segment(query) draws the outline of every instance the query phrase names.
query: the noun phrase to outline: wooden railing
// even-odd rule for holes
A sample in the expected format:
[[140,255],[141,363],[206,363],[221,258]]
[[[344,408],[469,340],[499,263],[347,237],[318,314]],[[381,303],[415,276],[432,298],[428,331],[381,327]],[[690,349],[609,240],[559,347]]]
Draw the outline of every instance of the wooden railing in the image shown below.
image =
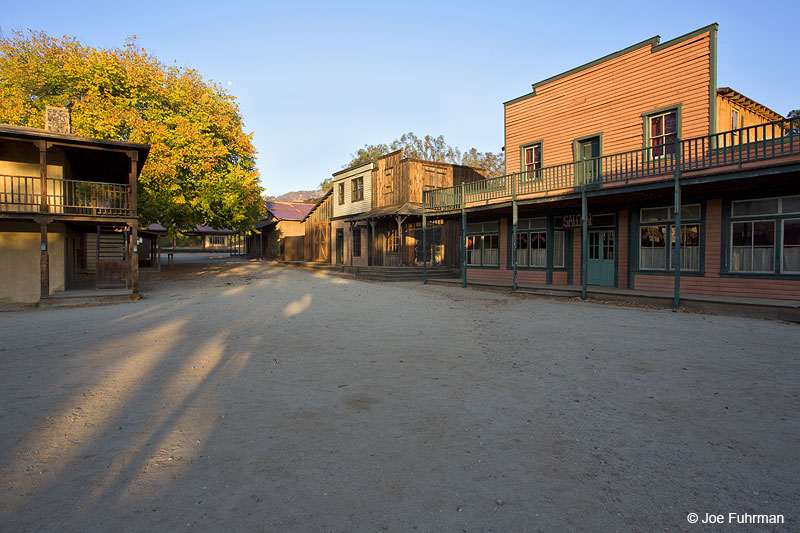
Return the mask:
[[[130,204],[130,185],[121,184],[57,179],[47,179],[46,183],[45,206],[44,212],[52,214],[103,216],[130,216],[133,211]],[[42,178],[34,177],[0,175],[0,213],[42,213]]]
[[[786,157],[800,155],[800,119],[787,119],[696,138],[678,140],[673,144],[652,146],[582,161],[566,163],[445,188],[423,191],[423,203],[426,211],[451,211],[461,209],[469,204],[514,198],[525,195],[575,192],[583,188],[598,188],[629,185],[661,179],[672,179],[678,169],[685,172],[727,167],[740,169],[746,164]],[[675,156],[680,153],[680,160]]]

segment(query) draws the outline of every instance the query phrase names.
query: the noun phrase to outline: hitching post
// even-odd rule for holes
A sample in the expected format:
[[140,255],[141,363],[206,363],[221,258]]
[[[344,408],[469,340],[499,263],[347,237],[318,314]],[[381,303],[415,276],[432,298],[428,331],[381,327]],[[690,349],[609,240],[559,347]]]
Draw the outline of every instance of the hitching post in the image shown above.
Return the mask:
[[467,272],[466,259],[467,249],[466,245],[467,233],[467,221],[465,205],[464,183],[462,181],[461,186],[461,202],[462,230],[461,262],[462,272],[462,287],[466,288],[467,284]]
[[423,284],[427,284],[427,221],[427,217],[424,211],[425,207],[423,201],[422,227],[423,239],[423,249],[422,253],[423,257]]

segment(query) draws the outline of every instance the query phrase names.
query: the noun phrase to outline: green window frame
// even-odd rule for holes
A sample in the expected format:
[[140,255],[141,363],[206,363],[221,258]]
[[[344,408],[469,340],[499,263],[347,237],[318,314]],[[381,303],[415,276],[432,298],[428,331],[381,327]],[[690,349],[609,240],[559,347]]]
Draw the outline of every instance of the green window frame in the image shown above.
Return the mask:
[[659,159],[674,156],[674,144],[676,139],[681,139],[681,126],[682,104],[677,104],[672,106],[661,108],[643,113],[643,147],[649,149],[649,159]]
[[[673,207],[640,208],[639,227],[639,271],[669,272],[674,270],[674,257],[673,250],[676,240],[676,232]],[[681,206],[681,271],[700,272],[702,259],[702,249],[700,240],[701,232],[701,204],[690,204]]]
[[728,272],[735,274],[800,274],[800,196],[787,196],[767,198],[736,200],[731,203],[729,230]]
[[476,267],[495,267],[499,266],[499,221],[491,221],[489,222],[481,222],[469,223],[467,226],[466,244],[467,254],[466,262],[467,266]]

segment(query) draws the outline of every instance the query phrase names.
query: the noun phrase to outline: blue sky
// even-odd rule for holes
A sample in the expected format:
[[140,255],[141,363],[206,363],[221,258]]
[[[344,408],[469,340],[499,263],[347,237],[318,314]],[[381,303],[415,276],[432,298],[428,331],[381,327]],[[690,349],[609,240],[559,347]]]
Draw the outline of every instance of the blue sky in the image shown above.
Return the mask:
[[782,114],[800,107],[800,75],[791,28],[800,14],[800,2],[784,0],[754,4],[750,2],[571,2],[413,2],[177,2],[144,0],[133,3],[85,2],[69,5],[62,2],[9,2],[0,13],[1,31],[32,28],[55,36],[70,35],[91,46],[111,48],[121,46],[127,37],[135,34],[141,46],[165,63],[195,68],[206,78],[225,86],[238,100],[247,132],[253,132],[263,186],[271,196],[298,189],[312,189],[350,160],[350,154],[365,144],[387,143],[405,133],[443,135],[451,146],[499,152],[503,142],[503,102],[529,92],[530,84],[660,34],[663,42],[715,22],[720,23],[718,45],[718,85],[731,87]]

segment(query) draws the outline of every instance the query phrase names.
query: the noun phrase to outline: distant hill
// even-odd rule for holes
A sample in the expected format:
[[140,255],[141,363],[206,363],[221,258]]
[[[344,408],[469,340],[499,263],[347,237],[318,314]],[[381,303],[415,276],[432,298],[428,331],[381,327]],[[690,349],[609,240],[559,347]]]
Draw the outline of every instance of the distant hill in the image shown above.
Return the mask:
[[321,189],[317,190],[308,190],[288,192],[282,195],[275,197],[268,197],[265,199],[274,201],[285,202],[314,203],[325,194],[325,190]]

